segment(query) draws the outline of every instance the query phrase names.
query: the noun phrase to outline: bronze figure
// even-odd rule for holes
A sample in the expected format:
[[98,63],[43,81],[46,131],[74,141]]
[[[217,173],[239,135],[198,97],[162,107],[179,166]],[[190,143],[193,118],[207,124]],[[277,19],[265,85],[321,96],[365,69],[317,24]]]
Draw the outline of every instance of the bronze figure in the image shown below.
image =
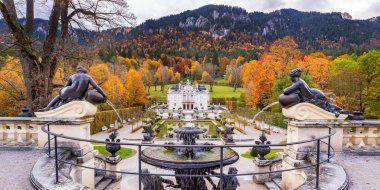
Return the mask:
[[[96,83],[83,67],[79,66],[77,68],[77,73],[71,76],[70,77],[64,88],[59,91],[59,95],[54,98],[47,106],[47,107],[39,111],[48,111],[56,108],[69,102],[76,100],[81,100],[85,98],[88,101],[94,104],[104,103],[107,99],[107,97],[103,90]],[[90,84],[95,90],[88,90]]]
[[341,114],[348,114],[348,111],[344,110],[341,108],[328,102],[326,97],[323,92],[319,90],[314,88],[310,88],[305,81],[300,78],[301,74],[301,71],[298,67],[290,72],[290,76],[293,83],[291,86],[287,87],[279,97],[279,102],[283,108],[288,108],[302,102],[305,102],[313,104],[327,111],[334,113],[337,118]]

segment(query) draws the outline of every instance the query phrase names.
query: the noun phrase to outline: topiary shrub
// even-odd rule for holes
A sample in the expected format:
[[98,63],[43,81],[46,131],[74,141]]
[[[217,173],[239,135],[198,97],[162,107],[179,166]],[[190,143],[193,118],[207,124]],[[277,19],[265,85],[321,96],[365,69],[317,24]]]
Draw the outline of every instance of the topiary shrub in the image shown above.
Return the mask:
[[250,155],[253,157],[257,157],[258,155],[257,151],[253,146],[250,152]]

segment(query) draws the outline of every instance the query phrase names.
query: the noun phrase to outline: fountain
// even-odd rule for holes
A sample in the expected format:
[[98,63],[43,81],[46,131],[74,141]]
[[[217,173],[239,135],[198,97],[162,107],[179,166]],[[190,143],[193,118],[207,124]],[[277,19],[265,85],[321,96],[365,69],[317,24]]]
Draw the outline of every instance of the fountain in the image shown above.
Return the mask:
[[[174,170],[175,174],[196,175],[208,175],[213,173],[213,170],[220,168],[222,162],[223,167],[234,163],[239,159],[239,155],[235,151],[228,147],[223,148],[223,155],[221,155],[221,148],[203,147],[150,147],[143,150],[141,156],[141,160],[146,163],[155,166],[165,169]],[[187,177],[182,177],[176,176],[176,185],[172,186],[182,189],[181,190],[207,190],[205,179],[209,181],[214,188],[218,187],[213,182],[210,177]],[[185,127],[174,130],[177,135],[177,141],[182,140],[182,145],[197,145],[196,141],[199,137],[200,134],[205,133],[202,129],[195,127],[193,123],[189,122]],[[165,144],[174,144],[172,141]],[[203,145],[210,145],[208,142]]]
[[268,105],[261,110],[257,113],[254,115],[253,120],[255,122],[257,117],[263,112],[270,108],[271,107],[279,103],[278,101],[274,102],[273,102]]

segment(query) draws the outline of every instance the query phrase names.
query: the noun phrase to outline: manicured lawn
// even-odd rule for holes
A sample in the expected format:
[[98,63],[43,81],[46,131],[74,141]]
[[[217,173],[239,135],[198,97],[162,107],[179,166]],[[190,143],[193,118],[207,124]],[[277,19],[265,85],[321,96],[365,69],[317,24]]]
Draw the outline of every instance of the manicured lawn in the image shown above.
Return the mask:
[[[213,88],[213,92],[210,93],[210,98],[240,98],[241,93],[245,92],[243,88],[237,88],[236,92],[233,92],[233,87],[225,86],[214,86]],[[147,89],[145,93],[151,96],[152,98],[156,98],[159,102],[166,102],[166,94],[169,88],[175,84],[171,84],[169,85],[165,85],[164,92],[163,94],[161,91],[161,86],[157,86],[157,91],[154,90],[154,86],[152,87],[151,88],[149,94],[148,93]],[[205,85],[207,89],[208,88],[209,90],[209,85]]]
[[[122,159],[129,158],[135,155],[137,151],[133,149],[129,148],[121,148],[116,154],[120,156]],[[105,146],[98,146],[94,145],[94,149],[100,151],[98,152],[106,156],[110,156],[111,154],[106,150]]]
[[[264,157],[268,159],[271,158],[272,158],[276,156],[278,155],[275,153],[282,152],[284,151],[281,149],[272,149],[269,154],[268,154]],[[248,151],[240,155],[243,157],[249,159],[253,159],[256,157],[251,156],[250,153],[251,150]]]
[[[245,92],[243,88],[237,88],[236,92],[233,92],[233,87],[225,86],[214,86],[213,88],[213,92],[211,92],[211,99],[214,98],[240,98],[241,93]],[[206,86],[209,90],[209,86],[207,85]]]

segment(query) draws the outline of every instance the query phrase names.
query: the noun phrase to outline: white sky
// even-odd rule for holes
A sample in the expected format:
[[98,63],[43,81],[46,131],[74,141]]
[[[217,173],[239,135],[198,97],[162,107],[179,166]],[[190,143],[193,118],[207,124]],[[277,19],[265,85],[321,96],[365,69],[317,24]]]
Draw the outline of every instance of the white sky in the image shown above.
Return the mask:
[[208,4],[220,4],[236,6],[243,8],[250,12],[258,11],[263,12],[270,12],[284,8],[293,8],[302,11],[334,12],[347,12],[353,16],[353,19],[368,19],[376,16],[380,16],[380,0],[127,0],[130,6],[130,11],[136,15],[137,19],[137,25],[148,19],[155,19],[172,14],[176,14],[188,10],[192,10]]

